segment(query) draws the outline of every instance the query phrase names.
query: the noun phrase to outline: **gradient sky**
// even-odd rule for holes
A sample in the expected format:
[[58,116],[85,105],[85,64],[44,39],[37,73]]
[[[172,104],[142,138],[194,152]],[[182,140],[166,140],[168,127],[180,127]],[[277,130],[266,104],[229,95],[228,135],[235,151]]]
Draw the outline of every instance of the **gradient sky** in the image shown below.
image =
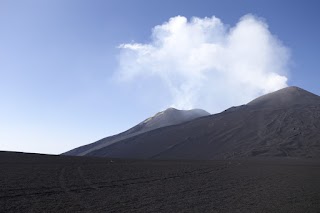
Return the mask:
[[138,81],[127,84],[114,81],[114,74],[118,68],[120,49],[116,48],[121,44],[135,42],[144,43],[150,40],[151,31],[154,26],[159,25],[178,15],[190,18],[195,16],[200,18],[216,16],[226,25],[234,26],[241,17],[249,13],[264,19],[269,26],[269,30],[291,51],[291,57],[288,76],[288,85],[296,85],[319,95],[320,91],[319,82],[320,76],[318,68],[320,43],[319,13],[320,1],[314,0],[303,1],[291,0],[278,1],[274,0],[223,0],[219,1],[209,0],[182,1],[166,0],[159,1],[141,0],[107,0],[0,0],[0,150],[33,152],[57,154],[125,130],[166,107],[151,93],[140,93],[150,88],[141,88]]

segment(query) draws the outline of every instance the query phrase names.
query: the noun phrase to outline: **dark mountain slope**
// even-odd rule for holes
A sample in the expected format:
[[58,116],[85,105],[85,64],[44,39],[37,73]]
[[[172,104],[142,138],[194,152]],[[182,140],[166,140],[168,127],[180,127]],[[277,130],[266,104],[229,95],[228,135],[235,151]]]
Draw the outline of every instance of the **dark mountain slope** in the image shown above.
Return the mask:
[[307,158],[320,158],[320,97],[296,87],[289,87],[273,93],[257,98],[246,105],[217,114],[197,119],[196,120],[178,125],[161,128],[138,135],[101,149],[88,153],[92,156],[103,156],[123,158],[146,158],[169,159],[213,159],[247,157],[258,157],[269,156]]
[[62,154],[67,155],[81,156],[86,155],[91,152],[105,147],[117,142],[121,140],[124,140],[148,131],[163,127],[182,123],[188,121],[192,120],[199,117],[210,115],[209,113],[205,111],[200,109],[186,110],[178,110],[174,108],[169,108],[166,110],[158,113],[126,131],[122,133],[112,136],[104,138],[96,142],[83,146],[74,149]]

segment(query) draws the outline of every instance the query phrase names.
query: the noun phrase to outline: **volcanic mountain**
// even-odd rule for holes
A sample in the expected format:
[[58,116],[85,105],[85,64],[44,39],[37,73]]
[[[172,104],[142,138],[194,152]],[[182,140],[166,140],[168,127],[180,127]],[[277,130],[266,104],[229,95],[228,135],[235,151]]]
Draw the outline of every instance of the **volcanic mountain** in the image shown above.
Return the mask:
[[207,116],[177,125],[159,128],[119,140],[114,144],[97,149],[87,153],[84,155],[118,158],[163,159],[222,159],[256,157],[279,157],[302,158],[320,158],[320,97],[316,95],[297,87],[288,87],[278,91],[262,96],[252,101],[245,105],[228,109],[220,113]]
[[62,154],[67,155],[73,155],[78,156],[89,155],[93,151],[105,148],[110,145],[122,140],[128,139],[132,137],[155,129],[167,126],[179,124],[185,122],[204,116],[211,115],[205,111],[200,109],[186,110],[178,110],[174,108],[169,108],[164,111],[162,111],[147,119],[135,126],[126,131],[116,135],[104,138],[96,142],[76,148],[65,153]]

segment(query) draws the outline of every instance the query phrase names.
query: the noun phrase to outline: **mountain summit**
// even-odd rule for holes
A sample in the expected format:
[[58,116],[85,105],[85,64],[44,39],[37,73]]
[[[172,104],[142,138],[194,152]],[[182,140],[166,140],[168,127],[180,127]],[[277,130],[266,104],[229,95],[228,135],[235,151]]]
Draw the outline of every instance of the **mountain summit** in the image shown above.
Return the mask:
[[200,109],[184,110],[180,110],[173,108],[169,108],[165,110],[160,112],[159,112],[153,116],[148,118],[134,127],[127,131],[131,133],[138,132],[144,132],[166,126],[173,125],[181,123],[192,120],[199,117],[210,115],[210,113],[209,113],[204,110]]
[[135,126],[131,128],[126,131],[116,135],[104,138],[96,142],[76,148],[65,153],[62,155],[72,155],[79,156],[88,155],[92,152],[96,150],[104,148],[119,141],[127,139],[152,130],[167,126],[179,124],[201,117],[210,115],[211,114],[201,109],[184,110],[180,110],[173,108],[169,108],[165,110],[160,112],[159,112],[153,116],[148,118]]
[[305,90],[295,86],[290,86],[292,87],[287,87],[271,93],[262,96],[255,99],[247,104],[247,106],[258,108],[274,108],[291,107],[295,105],[301,105],[318,103],[319,101],[319,96],[316,95]]

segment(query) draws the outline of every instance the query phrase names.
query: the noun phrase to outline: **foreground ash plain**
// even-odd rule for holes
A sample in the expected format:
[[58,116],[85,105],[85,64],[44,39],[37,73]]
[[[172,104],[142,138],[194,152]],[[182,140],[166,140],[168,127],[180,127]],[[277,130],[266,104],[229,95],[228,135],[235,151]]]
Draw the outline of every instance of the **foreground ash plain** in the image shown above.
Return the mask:
[[55,156],[6,152],[0,152],[0,212],[320,212],[320,164],[319,160],[287,159],[280,158],[266,159],[195,161],[135,160],[123,160],[87,157]]

